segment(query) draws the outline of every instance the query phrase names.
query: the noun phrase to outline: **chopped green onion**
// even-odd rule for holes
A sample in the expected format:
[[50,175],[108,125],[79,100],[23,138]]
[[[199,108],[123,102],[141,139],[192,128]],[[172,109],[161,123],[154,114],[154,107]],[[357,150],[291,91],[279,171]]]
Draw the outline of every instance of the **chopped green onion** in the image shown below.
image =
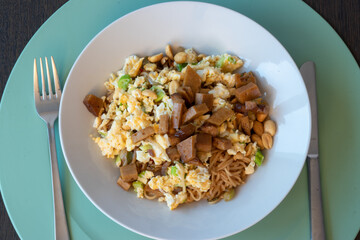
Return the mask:
[[177,170],[176,166],[172,166],[171,169],[171,175],[178,176],[177,171]]
[[184,68],[189,64],[187,63],[179,63],[181,64],[176,64],[176,67],[179,72],[181,72],[183,68]]
[[141,178],[145,177],[145,175],[146,171],[142,171],[138,176]]
[[133,156],[133,152],[127,152],[126,158],[127,160],[127,164],[130,164],[132,162]]
[[121,167],[120,166],[122,162],[120,157],[120,153],[119,156],[118,154],[115,160],[115,163],[117,167]]
[[199,63],[197,62],[193,63],[190,64],[192,65],[197,65]]
[[135,192],[137,192],[139,188],[143,189],[144,185],[142,182],[138,181],[134,181],[132,184],[133,187]]
[[131,80],[131,79],[130,75],[126,74],[122,76],[121,76],[119,80],[118,81],[118,87],[124,90],[127,90],[129,84]]
[[263,161],[264,157],[260,150],[257,150],[256,154],[255,155],[255,163],[258,165],[256,166],[261,166],[261,165]]
[[152,145],[148,144],[147,144],[140,146],[140,148],[141,150],[146,152],[150,149],[153,149]]
[[216,62],[215,66],[218,68],[221,68],[223,65],[225,60],[225,56],[224,55]]
[[229,201],[234,197],[235,193],[235,192],[234,188],[232,188],[230,189],[224,193],[224,199],[225,201]]
[[164,96],[166,95],[163,89],[158,86],[152,86],[150,89],[156,93],[157,97],[157,99],[155,99],[155,102],[157,102],[161,101]]
[[98,132],[102,137],[106,137],[107,135],[107,133],[102,131],[98,131]]
[[227,60],[229,63],[234,64],[236,63],[236,61],[233,57],[224,55],[216,62],[215,66],[218,68],[222,68],[224,64],[225,61]]
[[236,62],[236,60],[232,57],[228,57],[228,61],[233,64],[237,63]]

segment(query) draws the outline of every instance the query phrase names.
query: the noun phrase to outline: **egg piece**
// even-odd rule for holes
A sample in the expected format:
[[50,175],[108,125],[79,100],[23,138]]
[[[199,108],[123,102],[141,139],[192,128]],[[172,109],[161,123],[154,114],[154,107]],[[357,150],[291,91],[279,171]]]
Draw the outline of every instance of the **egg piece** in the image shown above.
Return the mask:
[[186,176],[186,184],[194,187],[199,189],[200,191],[205,192],[209,190],[211,184],[210,175],[207,168],[201,167],[197,167],[196,169],[192,170],[190,170]]

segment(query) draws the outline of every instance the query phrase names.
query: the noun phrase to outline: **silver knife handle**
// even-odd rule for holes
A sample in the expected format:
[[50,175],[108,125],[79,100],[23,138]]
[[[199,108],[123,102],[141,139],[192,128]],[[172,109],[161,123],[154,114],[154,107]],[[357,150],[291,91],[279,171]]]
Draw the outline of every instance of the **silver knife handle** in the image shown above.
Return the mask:
[[324,224],[323,212],[322,201],[321,190],[320,175],[319,160],[317,156],[315,157],[311,156],[307,158],[308,166],[309,189],[310,201],[311,226],[311,240],[325,240],[326,238]]

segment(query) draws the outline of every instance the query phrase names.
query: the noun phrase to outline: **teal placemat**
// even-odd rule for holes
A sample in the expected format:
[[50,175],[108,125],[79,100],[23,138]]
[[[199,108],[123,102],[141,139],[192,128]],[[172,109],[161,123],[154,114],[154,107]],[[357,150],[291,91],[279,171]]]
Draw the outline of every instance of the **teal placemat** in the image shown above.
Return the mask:
[[[11,74],[4,92],[0,108],[0,182],[3,198],[11,219],[20,237],[24,239],[53,239],[53,219],[50,169],[47,139],[47,131],[43,122],[37,117],[33,103],[32,88],[32,65],[34,57],[54,56],[63,85],[75,60],[85,46],[96,34],[113,21],[129,12],[148,5],[161,2],[152,0],[132,1],[108,0],[104,1],[90,0],[72,0],[59,9],[38,31],[28,44],[19,58]],[[343,42],[328,24],[315,12],[302,1],[272,0],[208,1],[208,2],[230,8],[251,18],[269,30],[285,47],[293,57],[298,66],[309,59],[315,61],[317,67],[318,89],[320,149],[324,205],[327,235],[329,239],[353,239],[360,228],[360,173],[360,163],[357,159],[360,154],[360,138],[358,120],[360,116],[358,104],[360,100],[360,72],[358,66]],[[72,239],[146,239],[113,222],[94,207],[77,186],[66,166],[57,134],[57,145],[64,198]],[[309,211],[306,168],[302,173],[291,191],[281,204],[270,214],[254,226],[227,239],[310,239]]]

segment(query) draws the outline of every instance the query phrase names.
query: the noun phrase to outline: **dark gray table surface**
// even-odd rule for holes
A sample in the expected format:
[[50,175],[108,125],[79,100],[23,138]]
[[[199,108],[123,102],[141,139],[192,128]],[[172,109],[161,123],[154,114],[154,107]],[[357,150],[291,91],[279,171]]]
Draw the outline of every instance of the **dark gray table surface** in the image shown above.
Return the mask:
[[[17,59],[27,43],[33,35],[44,22],[60,7],[67,1],[63,0],[0,0],[0,15],[1,19],[0,26],[0,47],[1,51],[0,64],[0,100],[10,73]],[[307,4],[320,14],[337,32],[346,44],[359,64],[360,60],[360,0],[304,0]],[[8,240],[19,239],[8,216],[1,197],[0,198],[0,239]],[[360,240],[360,232],[356,238],[356,240]]]

